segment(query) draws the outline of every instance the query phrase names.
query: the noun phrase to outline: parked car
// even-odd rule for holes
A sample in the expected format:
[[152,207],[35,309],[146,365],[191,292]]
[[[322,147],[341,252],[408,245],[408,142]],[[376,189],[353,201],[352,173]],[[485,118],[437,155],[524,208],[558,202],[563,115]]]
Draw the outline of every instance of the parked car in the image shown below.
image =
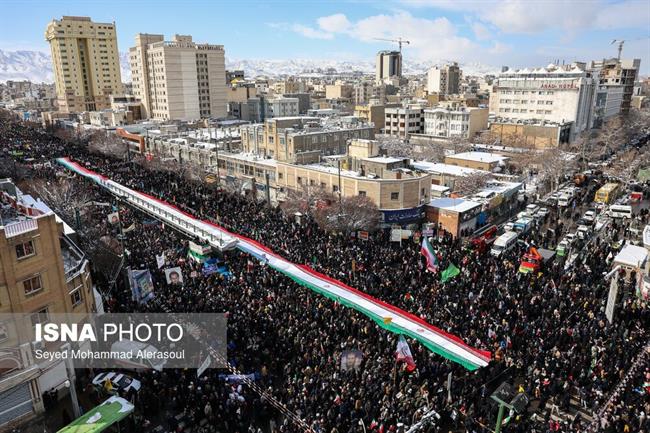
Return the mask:
[[545,218],[550,212],[548,208],[544,207],[541,207],[537,212],[536,216],[540,217],[541,218]]
[[[140,381],[122,373],[112,372],[105,372],[97,375],[92,382],[96,387],[100,387],[110,393],[127,392],[133,390],[137,392],[141,387],[141,383]],[[105,385],[108,380],[110,382],[110,386]]]
[[583,217],[584,220],[589,222],[592,223],[595,221],[596,215],[597,215],[595,210],[591,210],[591,209],[587,211],[586,211]]
[[558,244],[556,248],[556,252],[559,257],[563,257],[568,254],[569,249],[570,245],[568,241],[564,239],[560,242]]
[[592,232],[591,228],[585,225],[580,225],[577,230],[577,234],[578,238],[582,240],[586,240],[590,238]]
[[567,241],[569,245],[573,244],[577,238],[577,235],[574,233],[569,233],[565,235],[564,240],[566,240]]

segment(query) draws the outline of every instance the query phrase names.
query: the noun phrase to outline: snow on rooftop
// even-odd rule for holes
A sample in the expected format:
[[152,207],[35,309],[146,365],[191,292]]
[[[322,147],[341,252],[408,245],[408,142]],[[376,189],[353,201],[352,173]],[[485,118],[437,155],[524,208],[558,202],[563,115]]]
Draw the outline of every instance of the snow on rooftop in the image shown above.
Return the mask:
[[389,164],[403,161],[405,158],[383,157],[371,157],[367,158],[361,158],[362,160],[371,162],[375,162],[385,164]]
[[429,204],[430,206],[442,209],[461,213],[475,208],[476,207],[481,206],[481,204],[477,202],[458,198],[441,198],[437,199],[431,200]]
[[449,164],[428,162],[429,161],[414,161],[411,165],[416,169],[427,172],[437,174],[449,175],[457,177],[463,177],[478,173],[490,173],[486,171],[468,168]]
[[647,259],[648,257],[648,251],[646,248],[633,245],[625,245],[621,250],[615,258],[614,262],[620,264],[631,267],[640,268]]
[[509,158],[499,154],[493,153],[482,152],[472,151],[464,152],[448,156],[451,158],[460,159],[470,161],[490,163],[496,163],[507,160]]

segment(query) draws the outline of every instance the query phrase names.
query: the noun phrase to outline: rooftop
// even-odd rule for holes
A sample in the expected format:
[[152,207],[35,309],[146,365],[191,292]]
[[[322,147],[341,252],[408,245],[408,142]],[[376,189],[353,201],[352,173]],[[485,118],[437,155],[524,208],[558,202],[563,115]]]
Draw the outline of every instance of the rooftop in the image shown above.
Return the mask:
[[482,206],[480,203],[468,200],[457,198],[439,198],[430,201],[429,206],[460,213]]
[[509,158],[499,154],[494,153],[480,152],[474,151],[465,152],[446,156],[449,158],[460,159],[469,161],[491,163],[496,163],[504,161],[509,159]]
[[424,161],[413,161],[411,165],[416,169],[436,174],[450,175],[457,177],[463,177],[478,173],[488,173],[487,171],[461,167],[454,165]]
[[647,260],[648,256],[648,250],[643,247],[632,245],[625,245],[621,250],[614,259],[614,263],[619,264],[626,266],[638,268],[642,267],[643,263]]
[[377,156],[377,157],[360,158],[361,160],[383,164],[390,164],[404,161],[404,160],[408,158],[382,157]]

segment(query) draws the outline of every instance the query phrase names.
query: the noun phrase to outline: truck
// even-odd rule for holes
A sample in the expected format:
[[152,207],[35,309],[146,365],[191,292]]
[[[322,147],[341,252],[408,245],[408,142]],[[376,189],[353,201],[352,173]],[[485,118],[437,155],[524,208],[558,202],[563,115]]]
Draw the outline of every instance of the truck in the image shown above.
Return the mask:
[[529,217],[525,217],[519,219],[515,221],[514,226],[514,230],[520,234],[524,234],[528,232],[531,228],[533,224],[533,220]]
[[528,273],[536,273],[542,271],[553,259],[555,255],[555,252],[544,248],[537,249],[536,247],[530,247],[527,253],[522,256],[519,269],[519,272],[527,274]]
[[474,233],[470,239],[470,241],[472,248],[480,253],[482,253],[488,249],[491,244],[496,240],[497,234],[498,229],[496,225],[487,225]]

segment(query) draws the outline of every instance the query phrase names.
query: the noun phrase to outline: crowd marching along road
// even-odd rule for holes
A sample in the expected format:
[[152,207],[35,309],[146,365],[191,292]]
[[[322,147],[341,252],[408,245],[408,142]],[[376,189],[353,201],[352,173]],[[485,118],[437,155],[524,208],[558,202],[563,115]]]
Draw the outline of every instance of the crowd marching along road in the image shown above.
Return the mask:
[[[178,173],[153,172],[110,157],[92,154],[82,145],[67,143],[39,128],[4,119],[0,123],[0,148],[6,153],[15,152],[19,166],[5,166],[9,174],[24,170],[27,175],[55,181],[55,166],[29,170],[23,159],[46,163],[63,154],[118,182],[169,202],[203,219],[213,218],[229,230],[255,239],[295,263],[307,263],[318,271],[416,315],[476,347],[493,353],[492,363],[472,373],[427,350],[415,341],[409,341],[416,368],[412,371],[395,363],[396,337],[358,313],[308,290],[239,251],[224,254],[230,277],[216,273],[203,277],[200,266],[187,259],[188,238],[123,205],[119,210],[123,227],[134,227],[123,239],[129,267],[152,270],[157,302],[143,307],[132,302],[130,290],[118,280],[116,289],[109,292],[109,283],[97,276],[97,284],[107,294],[109,311],[136,311],[143,308],[181,312],[227,312],[229,316],[228,361],[240,371],[252,374],[260,388],[266,390],[317,433],[397,431],[418,421],[427,408],[434,408],[442,418],[423,427],[423,431],[487,432],[494,425],[496,410],[488,395],[506,379],[531,396],[530,411],[510,418],[505,432],[584,432],[588,424],[579,417],[557,418],[547,408],[568,412],[572,395],[578,395],[585,413],[596,413],[629,370],[648,340],[649,312],[635,296],[624,297],[612,325],[604,318],[608,287],[603,278],[617,244],[629,230],[629,220],[611,222],[610,239],[576,240],[574,250],[582,253],[567,270],[563,260],[556,260],[540,274],[518,273],[520,257],[529,245],[556,247],[578,213],[554,210],[534,223],[515,246],[498,257],[474,249],[443,231],[434,229],[431,241],[441,270],[453,263],[461,273],[442,284],[440,274],[427,271],[418,243],[391,244],[388,233],[375,232],[368,241],[324,232],[307,217],[300,224],[282,215],[281,211],[241,196],[228,194],[211,186],[184,180]],[[267,431],[304,431],[304,425],[290,422],[249,387],[221,376],[225,372],[211,369],[198,379],[194,370],[166,370],[141,374],[142,390],[132,397],[137,402],[138,416],[131,419],[133,432],[162,425],[163,431]],[[648,401],[633,392],[618,394],[602,432],[648,431]],[[108,223],[103,209],[95,209],[85,217],[97,232],[117,237],[116,227]],[[164,252],[167,266],[180,266],[184,277],[182,285],[168,285],[155,257]],[[343,350],[360,350],[364,359],[358,368],[341,372],[340,358]],[[106,192],[78,178],[77,186],[100,201],[112,199]],[[453,378],[449,400],[445,386],[450,372]],[[647,361],[634,380],[648,373]],[[645,212],[635,217],[645,224],[649,218]],[[622,290],[633,293],[631,281]]]

